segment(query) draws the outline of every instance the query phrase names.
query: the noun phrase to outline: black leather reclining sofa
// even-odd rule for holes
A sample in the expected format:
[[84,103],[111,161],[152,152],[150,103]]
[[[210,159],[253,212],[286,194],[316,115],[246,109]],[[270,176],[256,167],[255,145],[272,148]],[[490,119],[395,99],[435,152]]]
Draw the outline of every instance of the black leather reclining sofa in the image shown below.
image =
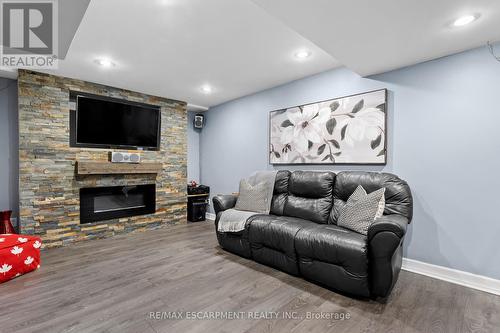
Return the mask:
[[[246,222],[245,230],[237,233],[217,233],[217,238],[221,247],[239,255],[273,267],[294,275],[299,275],[325,286],[345,293],[362,297],[385,298],[389,295],[398,277],[401,267],[403,250],[402,246],[407,226],[412,220],[412,196],[408,184],[393,174],[364,172],[341,172],[337,174],[330,172],[306,171],[278,171],[276,179],[270,215],[261,214],[250,217]],[[343,206],[358,185],[362,185],[368,193],[384,187],[386,204],[383,217],[375,221],[370,227],[366,236],[338,226],[337,221]],[[216,229],[222,211],[234,207],[237,197],[233,195],[218,195],[212,198],[216,215]]]

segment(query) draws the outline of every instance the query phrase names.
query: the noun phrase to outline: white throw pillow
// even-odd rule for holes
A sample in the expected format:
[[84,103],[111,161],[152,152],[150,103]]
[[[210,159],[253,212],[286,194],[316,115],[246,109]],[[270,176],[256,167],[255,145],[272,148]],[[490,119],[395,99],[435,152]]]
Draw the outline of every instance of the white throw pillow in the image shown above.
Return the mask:
[[245,178],[240,181],[239,191],[239,195],[234,209],[253,212],[267,214],[269,209],[268,194],[268,187],[266,182],[262,182],[252,186]]
[[378,218],[382,217],[385,207],[385,188],[382,188],[371,193],[367,194],[363,187],[360,184],[348,199],[341,213],[337,224],[342,227],[355,231],[362,234],[367,235],[369,226]]

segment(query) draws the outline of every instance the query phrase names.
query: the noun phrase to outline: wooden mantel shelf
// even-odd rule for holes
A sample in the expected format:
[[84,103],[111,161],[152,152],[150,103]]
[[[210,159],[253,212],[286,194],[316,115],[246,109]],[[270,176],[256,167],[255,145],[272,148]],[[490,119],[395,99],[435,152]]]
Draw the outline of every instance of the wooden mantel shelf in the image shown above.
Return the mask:
[[117,174],[155,174],[160,173],[163,167],[162,163],[148,163],[146,162],[137,164],[127,163],[95,162],[97,161],[78,161],[76,167],[76,171],[78,175],[94,175]]

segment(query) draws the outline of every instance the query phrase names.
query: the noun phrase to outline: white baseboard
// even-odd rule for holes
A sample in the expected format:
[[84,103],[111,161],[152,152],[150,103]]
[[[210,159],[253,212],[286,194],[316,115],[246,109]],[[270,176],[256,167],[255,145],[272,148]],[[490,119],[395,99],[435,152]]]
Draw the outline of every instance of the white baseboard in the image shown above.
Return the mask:
[[403,258],[402,269],[408,271],[419,274],[442,280],[452,283],[475,289],[500,296],[500,280],[495,279],[462,271],[441,266],[434,265],[411,259]]
[[210,220],[214,220],[215,222],[216,216],[216,215],[212,213],[206,213],[206,218]]

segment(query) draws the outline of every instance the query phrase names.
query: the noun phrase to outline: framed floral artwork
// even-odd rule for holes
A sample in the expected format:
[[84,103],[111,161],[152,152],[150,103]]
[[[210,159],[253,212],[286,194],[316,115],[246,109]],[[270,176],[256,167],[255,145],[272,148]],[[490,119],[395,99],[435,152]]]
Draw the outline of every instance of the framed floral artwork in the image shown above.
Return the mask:
[[383,89],[359,94],[270,112],[269,133],[269,160],[271,164],[358,164],[385,165],[387,153],[386,136],[387,90]]

